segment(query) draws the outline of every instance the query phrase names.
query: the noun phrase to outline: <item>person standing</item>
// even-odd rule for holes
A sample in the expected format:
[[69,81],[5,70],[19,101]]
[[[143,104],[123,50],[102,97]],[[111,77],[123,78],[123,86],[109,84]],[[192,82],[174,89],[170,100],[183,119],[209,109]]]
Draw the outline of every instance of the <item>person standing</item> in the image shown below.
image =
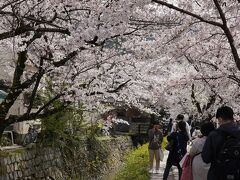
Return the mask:
[[210,164],[207,164],[203,162],[201,155],[202,150],[208,135],[215,129],[214,124],[210,122],[206,122],[202,124],[200,128],[200,133],[201,131],[202,136],[195,139],[194,140],[191,147],[189,154],[193,159],[192,160],[192,168],[193,180],[207,180],[207,176],[210,166]]
[[234,115],[233,109],[227,106],[223,106],[217,109],[216,117],[220,126],[218,129],[210,133],[205,143],[201,154],[202,158],[205,163],[212,163],[209,170],[207,179],[210,180],[229,180],[227,179],[236,180],[240,180],[240,155],[239,157],[240,151],[240,125],[234,121],[233,115]]
[[166,166],[164,171],[163,180],[167,180],[169,173],[170,170],[172,166],[177,166],[179,174],[179,179],[181,178],[182,170],[179,163],[180,161],[186,153],[187,151],[187,143],[189,140],[189,138],[186,129],[186,123],[183,121],[179,121],[176,126],[177,127],[177,131],[170,134],[167,138],[170,143],[172,140],[172,147],[169,153],[167,160]]
[[[149,151],[150,167],[150,173],[160,173],[160,169],[159,171],[160,165],[160,154],[161,146],[163,138],[163,136],[160,130],[160,126],[159,122],[154,122],[154,124],[153,128],[149,130],[148,134],[149,140],[149,148],[148,146]],[[153,164],[154,158],[156,161],[156,169],[153,169]]]

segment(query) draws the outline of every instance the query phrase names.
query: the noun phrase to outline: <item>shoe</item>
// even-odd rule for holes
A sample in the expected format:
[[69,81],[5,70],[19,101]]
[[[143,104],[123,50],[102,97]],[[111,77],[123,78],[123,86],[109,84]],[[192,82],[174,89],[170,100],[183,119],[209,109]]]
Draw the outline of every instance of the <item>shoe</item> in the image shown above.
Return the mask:
[[159,170],[160,169],[156,170],[155,171],[156,174],[160,174],[162,172]]
[[150,168],[149,173],[153,173],[154,171],[155,170],[151,169]]
[[158,172],[155,170],[153,170],[153,174],[156,174]]

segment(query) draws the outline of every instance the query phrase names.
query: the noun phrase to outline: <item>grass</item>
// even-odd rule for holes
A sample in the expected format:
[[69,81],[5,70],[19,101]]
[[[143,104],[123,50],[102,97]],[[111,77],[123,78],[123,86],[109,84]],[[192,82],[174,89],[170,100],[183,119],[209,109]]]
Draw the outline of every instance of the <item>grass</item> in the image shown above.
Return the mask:
[[149,161],[148,150],[148,145],[146,144],[142,146],[141,146],[127,154],[124,159],[125,162],[122,168],[117,174],[114,179],[115,180],[149,180],[150,176],[148,172]]
[[28,149],[22,148],[18,149],[10,150],[0,150],[0,157],[8,157],[12,155],[21,154],[25,153],[27,150]]

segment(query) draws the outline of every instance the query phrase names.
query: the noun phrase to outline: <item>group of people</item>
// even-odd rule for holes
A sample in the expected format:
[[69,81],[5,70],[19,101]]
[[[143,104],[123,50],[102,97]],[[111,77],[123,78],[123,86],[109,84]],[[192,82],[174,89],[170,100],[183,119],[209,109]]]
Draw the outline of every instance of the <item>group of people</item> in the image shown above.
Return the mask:
[[[169,151],[163,176],[163,180],[167,180],[171,167],[177,166],[180,180],[186,180],[183,172],[186,170],[181,166],[186,156],[189,156],[191,161],[191,179],[196,180],[240,180],[240,124],[234,120],[234,113],[231,107],[223,106],[216,111],[216,117],[219,126],[217,129],[211,121],[202,122],[199,130],[198,137],[192,140],[190,131],[190,127],[188,123],[184,121],[184,116],[180,114],[176,119],[176,123],[171,127],[171,131],[167,137],[168,143],[165,148]],[[161,131],[159,122],[156,122],[151,130],[149,130],[149,147],[150,169],[150,173],[160,173],[159,166],[160,168],[160,161],[163,155],[163,146],[162,148],[163,135]],[[154,158],[156,161],[156,166],[153,170],[153,164]],[[189,150],[186,149],[189,144]],[[190,176],[186,179],[190,180]]]

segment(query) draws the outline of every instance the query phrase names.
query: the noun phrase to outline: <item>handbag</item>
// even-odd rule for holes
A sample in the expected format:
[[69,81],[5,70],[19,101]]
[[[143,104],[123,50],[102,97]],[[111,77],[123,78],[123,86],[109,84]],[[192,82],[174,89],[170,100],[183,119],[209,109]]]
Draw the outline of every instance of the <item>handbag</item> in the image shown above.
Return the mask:
[[181,167],[182,169],[183,167],[183,165],[186,159],[187,158],[188,158],[189,153],[186,153],[179,163],[179,164]]
[[182,167],[182,171],[181,180],[193,180],[192,169],[192,158],[188,153],[184,159],[184,161]]
[[163,161],[164,157],[164,154],[162,149],[161,148],[159,149],[160,161]]

